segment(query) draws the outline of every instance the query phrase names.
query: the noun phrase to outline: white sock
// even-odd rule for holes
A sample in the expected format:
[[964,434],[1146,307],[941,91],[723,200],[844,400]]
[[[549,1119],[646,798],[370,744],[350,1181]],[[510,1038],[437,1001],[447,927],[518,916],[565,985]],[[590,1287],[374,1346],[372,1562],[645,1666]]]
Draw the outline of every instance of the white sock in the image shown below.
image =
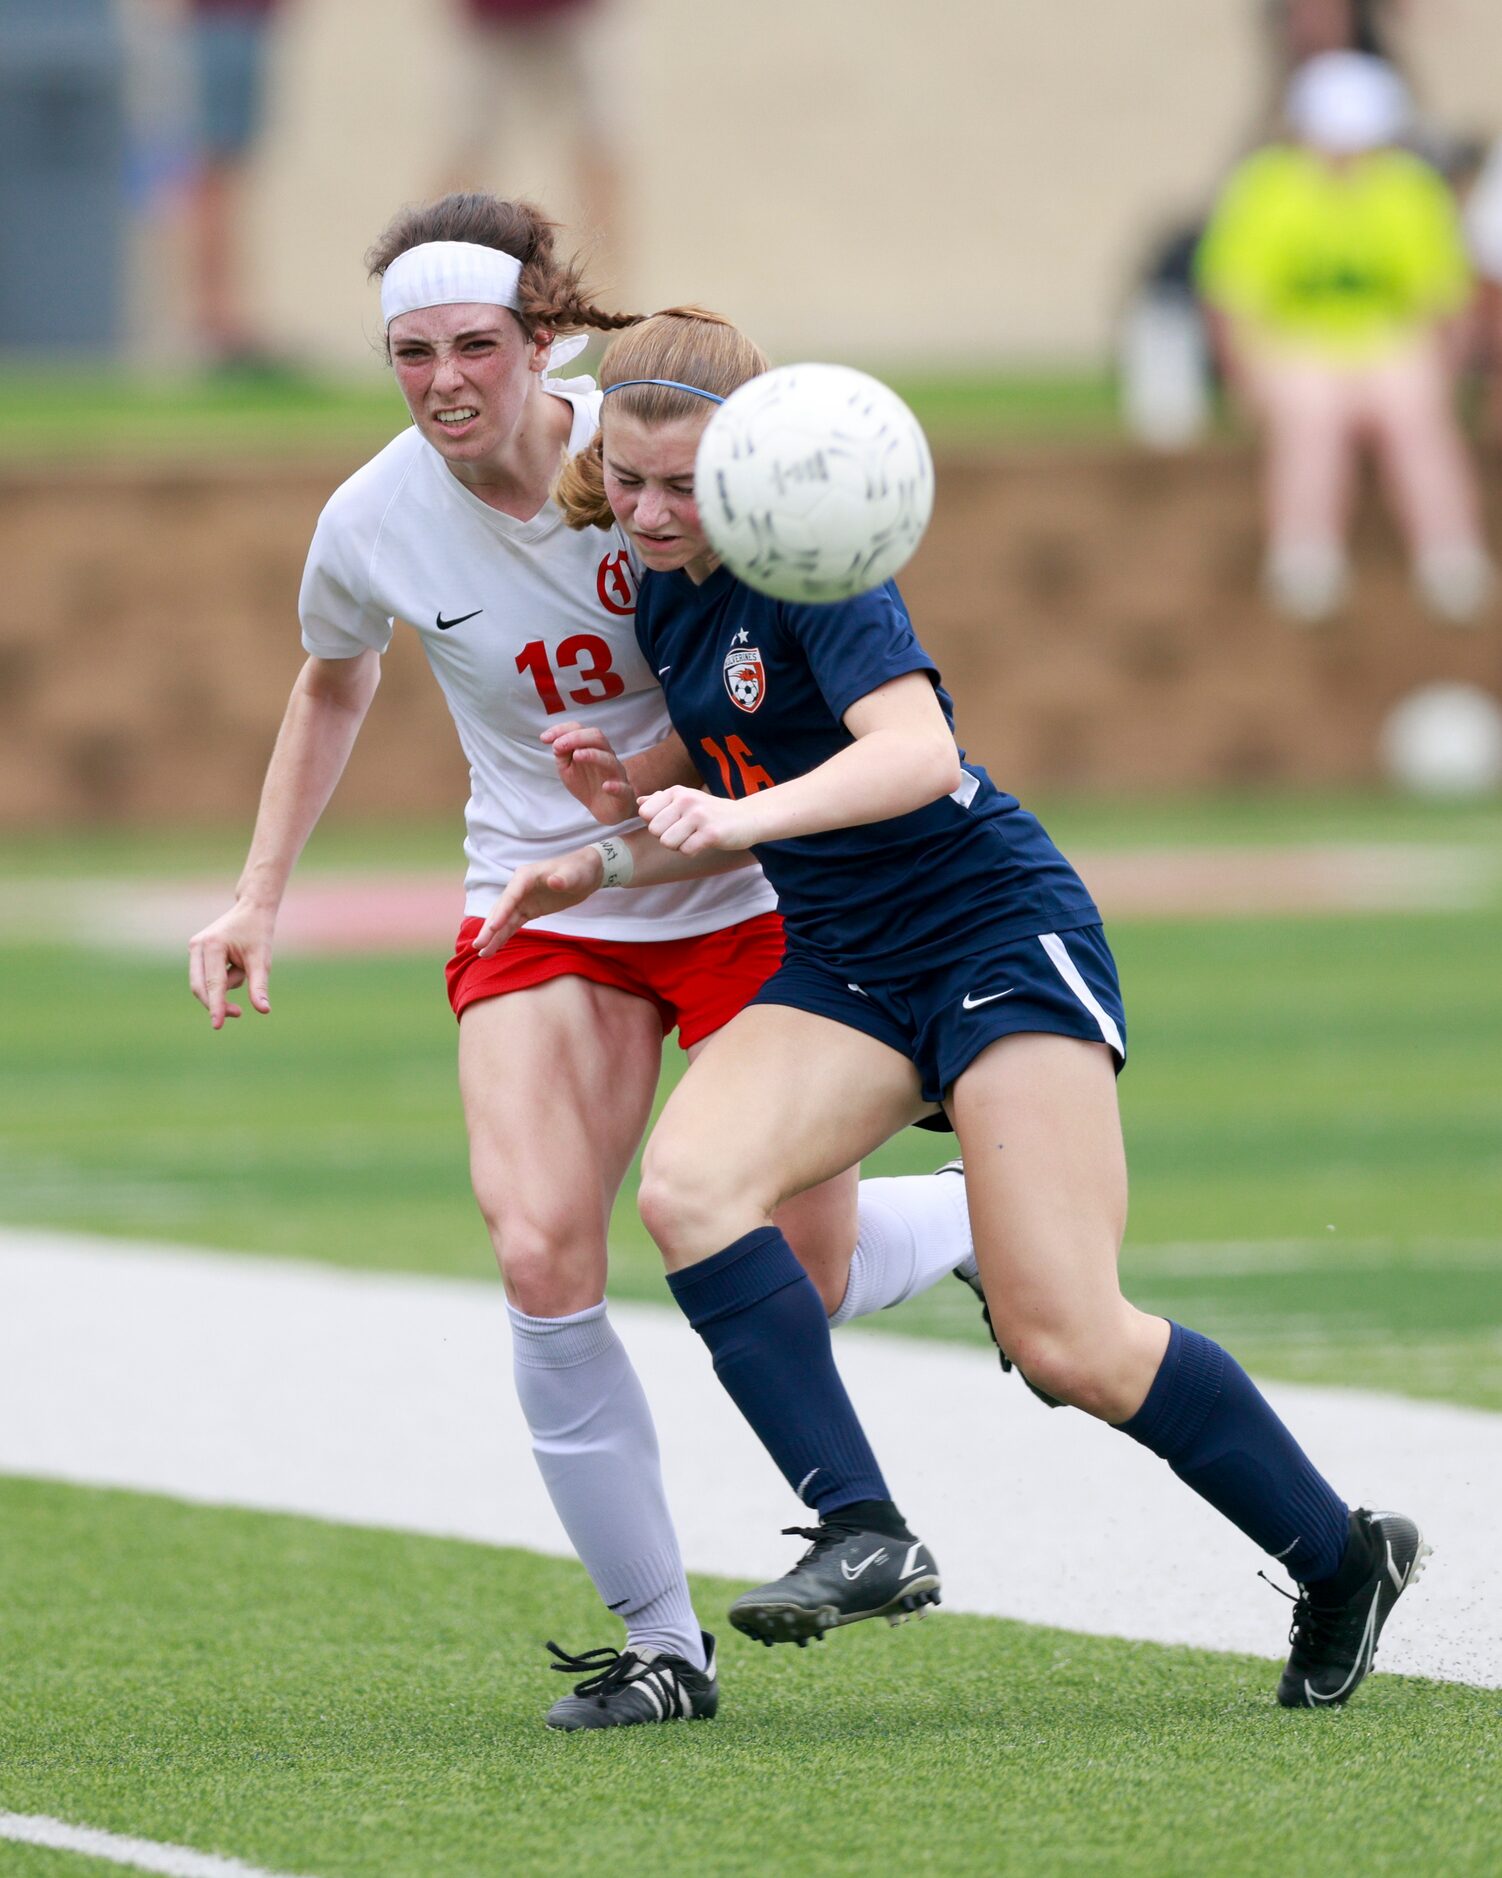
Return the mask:
[[601,1303],[581,1313],[557,1319],[532,1318],[509,1306],[516,1388],[532,1437],[533,1452],[553,1504],[602,1601],[625,1620],[628,1646],[675,1654],[702,1668],[704,1652],[661,1477],[658,1444],[645,1393]]
[[973,1249],[963,1176],[959,1172],[863,1180],[859,1187],[859,1230],[845,1296],[830,1319],[832,1327],[898,1304],[918,1294],[958,1268],[974,1271]]

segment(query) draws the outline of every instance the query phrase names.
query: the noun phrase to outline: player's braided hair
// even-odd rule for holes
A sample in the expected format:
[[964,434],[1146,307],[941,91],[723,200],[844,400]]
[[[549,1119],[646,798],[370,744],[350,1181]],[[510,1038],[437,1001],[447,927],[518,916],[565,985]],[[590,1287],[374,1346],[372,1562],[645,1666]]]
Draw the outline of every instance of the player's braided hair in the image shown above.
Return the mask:
[[587,298],[579,262],[563,260],[554,251],[558,226],[531,202],[505,200],[484,192],[454,192],[430,203],[405,207],[394,217],[365,257],[370,276],[378,279],[398,256],[411,248],[433,241],[459,241],[497,248],[522,262],[515,315],[529,338],[539,329],[565,333],[583,328],[613,330],[640,322],[642,314],[606,312]]
[[[693,305],[665,309],[633,325],[610,342],[599,367],[602,388],[638,379],[671,379],[723,397],[769,368],[769,360],[759,347],[723,316]],[[570,528],[609,528],[614,520],[604,489],[602,431],[585,449],[567,460],[552,492]],[[665,386],[632,384],[607,400],[606,410],[620,412],[650,426],[704,413],[710,408],[702,399]]]

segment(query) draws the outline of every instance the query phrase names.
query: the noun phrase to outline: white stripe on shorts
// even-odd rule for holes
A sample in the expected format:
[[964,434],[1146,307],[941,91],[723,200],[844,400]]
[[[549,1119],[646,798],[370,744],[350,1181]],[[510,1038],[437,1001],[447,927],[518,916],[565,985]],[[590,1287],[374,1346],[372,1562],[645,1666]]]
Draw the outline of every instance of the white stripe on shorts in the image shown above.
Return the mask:
[[1063,979],[1094,1019],[1099,1027],[1103,1038],[1121,1058],[1125,1059],[1125,1047],[1116,1023],[1095,997],[1069,955],[1063,942],[1056,933],[1038,935],[1039,941]]

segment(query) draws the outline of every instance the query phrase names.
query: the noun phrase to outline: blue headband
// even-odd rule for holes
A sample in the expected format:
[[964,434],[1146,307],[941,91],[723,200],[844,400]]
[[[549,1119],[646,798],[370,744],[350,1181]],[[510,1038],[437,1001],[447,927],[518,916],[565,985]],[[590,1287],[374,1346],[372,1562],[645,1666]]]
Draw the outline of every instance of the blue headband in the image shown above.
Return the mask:
[[699,387],[676,381],[653,378],[636,380],[620,381],[603,388],[602,396],[625,388],[637,386],[655,386],[679,390],[705,399],[718,404],[724,404],[725,398]]

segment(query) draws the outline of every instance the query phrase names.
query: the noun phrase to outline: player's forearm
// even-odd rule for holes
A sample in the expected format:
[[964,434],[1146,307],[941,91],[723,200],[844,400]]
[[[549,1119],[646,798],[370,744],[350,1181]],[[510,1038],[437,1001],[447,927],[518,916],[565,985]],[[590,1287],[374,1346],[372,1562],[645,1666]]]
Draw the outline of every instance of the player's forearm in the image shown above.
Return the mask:
[[638,799],[674,785],[699,786],[700,780],[686,749],[676,731],[670,731],[662,741],[635,755],[622,759],[626,776]]
[[254,834],[236,890],[239,900],[273,908],[279,905],[296,861],[325,808],[344,769],[379,680],[379,660],[374,654],[333,687],[323,682],[313,662],[306,666],[294,685],[263,784]]
[[665,847],[643,828],[627,836],[616,836],[609,838],[625,846],[631,853],[632,875],[629,885],[633,888],[666,884],[734,871],[754,864],[755,857],[747,850],[708,850],[689,856]]
[[899,730],[877,730],[866,734],[809,773],[744,799],[743,812],[754,830],[752,842],[781,840],[894,818],[915,811],[959,788],[963,774],[952,736],[914,736]]

